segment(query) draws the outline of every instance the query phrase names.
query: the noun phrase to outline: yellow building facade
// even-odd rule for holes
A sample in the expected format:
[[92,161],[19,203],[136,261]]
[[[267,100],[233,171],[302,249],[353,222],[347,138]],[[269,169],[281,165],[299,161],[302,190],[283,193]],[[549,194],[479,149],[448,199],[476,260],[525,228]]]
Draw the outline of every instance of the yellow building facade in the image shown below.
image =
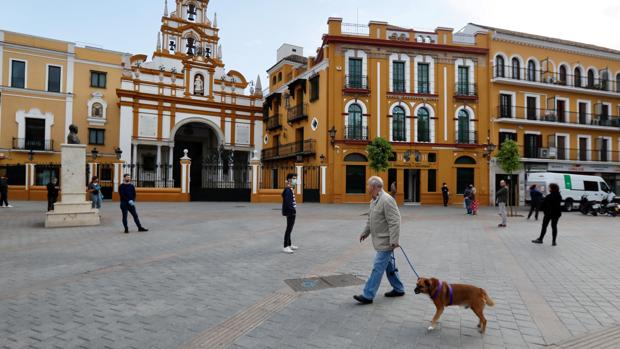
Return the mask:
[[[60,164],[60,145],[66,141],[69,125],[74,124],[78,126],[81,142],[87,144],[91,162],[96,160],[92,158],[94,149],[97,163],[113,163],[117,157],[115,151],[118,146],[119,112],[115,90],[120,86],[122,63],[127,54],[91,47],[81,47],[74,43],[4,31],[0,31],[0,171],[9,178],[10,183],[24,189],[30,186],[42,186],[47,184],[52,176],[58,176],[58,168],[43,165]],[[23,194],[22,190],[16,190],[17,199]]]
[[490,173],[491,193],[502,179],[511,179],[516,202],[523,204],[527,199],[528,173],[543,171],[586,174],[602,176],[616,194],[620,187],[620,51],[574,42],[473,24],[469,24],[461,31],[467,34],[486,33],[489,47],[489,105],[491,138],[493,143],[499,145],[506,139],[514,139],[520,146],[523,168],[511,178],[501,171],[495,160],[493,160]]
[[382,137],[391,142],[394,151],[390,170],[380,174],[388,187],[396,182],[398,202],[437,204],[441,202],[441,186],[445,181],[450,189],[453,202],[463,202],[462,194],[466,186],[474,184],[482,204],[488,203],[488,146],[490,139],[487,91],[489,78],[487,36],[484,32],[474,35],[455,35],[450,28],[438,28],[430,33],[392,26],[384,22],[371,22],[366,26],[344,24],[340,18],[329,18],[328,31],[315,57],[304,58],[302,48],[285,44],[278,50],[278,62],[268,70],[270,93],[265,99],[264,112],[265,119],[262,182],[262,188],[281,187],[284,175],[279,169],[303,165],[305,173],[302,193],[306,202],[313,189],[321,195],[311,195],[314,201],[340,203],[369,201],[365,191],[366,178],[375,174],[369,167],[366,148],[371,139]]

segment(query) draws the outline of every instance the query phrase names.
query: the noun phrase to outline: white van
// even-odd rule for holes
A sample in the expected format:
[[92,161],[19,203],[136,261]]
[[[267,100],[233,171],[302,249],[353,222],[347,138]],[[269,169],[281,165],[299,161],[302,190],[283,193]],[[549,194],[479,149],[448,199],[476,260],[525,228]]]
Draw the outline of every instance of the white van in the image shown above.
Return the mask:
[[564,206],[567,211],[571,211],[574,207],[574,205],[579,203],[583,194],[587,195],[589,201],[601,201],[609,197],[615,197],[607,183],[600,176],[594,176],[571,174],[543,172],[539,173],[528,173],[526,193],[526,199],[529,200],[529,187],[535,183],[539,190],[546,196],[549,192],[549,184],[556,183],[560,188],[560,192],[563,198]]

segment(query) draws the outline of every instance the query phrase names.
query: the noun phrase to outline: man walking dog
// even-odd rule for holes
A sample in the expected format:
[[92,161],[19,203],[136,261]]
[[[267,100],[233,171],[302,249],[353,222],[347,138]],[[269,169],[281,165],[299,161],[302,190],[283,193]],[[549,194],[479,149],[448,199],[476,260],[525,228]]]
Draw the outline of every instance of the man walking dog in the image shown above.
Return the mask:
[[399,239],[401,218],[397,204],[394,198],[386,193],[383,189],[383,180],[379,177],[373,176],[368,180],[367,189],[372,198],[368,215],[368,219],[366,227],[360,238],[361,243],[371,234],[372,240],[376,253],[372,272],[366,284],[362,295],[357,295],[353,297],[357,301],[362,304],[372,304],[379,287],[384,273],[386,273],[393,290],[385,294],[386,297],[400,297],[405,295],[405,290],[398,273],[393,252],[395,248],[399,247]]

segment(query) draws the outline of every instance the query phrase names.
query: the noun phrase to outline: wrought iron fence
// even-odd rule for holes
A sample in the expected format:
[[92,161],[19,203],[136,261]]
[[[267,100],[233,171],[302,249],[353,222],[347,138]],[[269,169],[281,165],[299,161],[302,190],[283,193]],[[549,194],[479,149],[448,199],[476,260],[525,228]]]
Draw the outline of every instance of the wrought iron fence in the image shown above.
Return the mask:
[[237,164],[230,166],[226,165],[208,164],[202,164],[201,169],[202,175],[200,184],[202,189],[250,189],[251,187],[252,170],[251,166],[241,164]]
[[345,78],[345,88],[348,89],[356,89],[367,90],[369,85],[368,82],[368,77],[363,75],[347,75]]
[[259,188],[264,189],[281,189],[285,188],[285,184],[287,175],[291,173],[296,174],[296,167],[293,165],[289,165],[275,164],[273,165],[263,165],[260,172],[260,183]]
[[172,172],[172,165],[166,164],[153,165],[137,164],[123,164],[123,174],[131,174],[132,178],[132,182],[136,187],[151,188],[175,188]]
[[48,151],[53,151],[53,140],[33,139],[13,138],[13,149],[20,150]]
[[345,127],[345,135],[344,135],[346,140],[368,140],[368,127],[366,126],[358,125],[354,126],[348,125],[350,126]]

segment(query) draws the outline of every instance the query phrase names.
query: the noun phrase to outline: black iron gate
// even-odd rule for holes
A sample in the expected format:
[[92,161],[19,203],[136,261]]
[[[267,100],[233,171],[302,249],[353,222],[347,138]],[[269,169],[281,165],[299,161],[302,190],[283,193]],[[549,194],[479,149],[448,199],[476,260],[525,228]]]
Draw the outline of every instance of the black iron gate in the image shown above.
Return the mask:
[[320,166],[304,166],[303,171],[303,202],[320,202],[320,188],[321,184],[320,181],[321,170]]
[[196,164],[192,164],[192,175],[190,185],[190,195],[192,201],[231,202],[251,202],[251,197],[252,166],[247,165],[242,165],[238,164],[232,165],[223,165],[208,163]]

